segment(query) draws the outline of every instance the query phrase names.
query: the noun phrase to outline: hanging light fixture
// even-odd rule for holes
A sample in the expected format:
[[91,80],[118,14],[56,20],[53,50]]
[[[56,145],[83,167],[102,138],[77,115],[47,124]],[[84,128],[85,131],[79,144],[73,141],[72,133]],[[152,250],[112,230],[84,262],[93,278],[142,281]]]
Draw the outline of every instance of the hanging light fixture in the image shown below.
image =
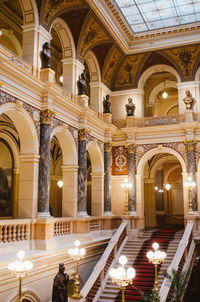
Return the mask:
[[165,77],[164,79],[164,89],[162,93],[162,98],[166,99],[168,97],[168,93],[166,92],[165,83]]

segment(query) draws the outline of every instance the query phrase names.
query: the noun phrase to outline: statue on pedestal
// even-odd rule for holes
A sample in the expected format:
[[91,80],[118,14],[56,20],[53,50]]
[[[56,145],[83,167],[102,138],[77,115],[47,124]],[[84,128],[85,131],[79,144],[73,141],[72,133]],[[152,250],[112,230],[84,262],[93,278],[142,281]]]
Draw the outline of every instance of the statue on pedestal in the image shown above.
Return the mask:
[[84,71],[79,77],[79,79],[77,83],[78,87],[78,95],[86,95],[87,84],[86,79],[86,74]]
[[65,269],[65,268],[64,264],[59,264],[59,271],[55,277],[54,279],[53,286],[52,298],[52,302],[68,302],[67,288],[67,284],[69,280],[69,278],[68,274],[64,273]]
[[136,107],[132,100],[132,98],[129,98],[128,100],[128,104],[125,105],[127,114],[126,116],[128,117],[129,116],[134,116],[134,114]]
[[189,90],[186,90],[186,96],[183,100],[186,106],[186,111],[189,110],[193,110],[193,107],[195,103],[195,100],[192,96],[192,95]]
[[51,55],[50,44],[49,42],[45,42],[42,46],[42,51],[40,53],[41,63],[41,67],[42,69],[47,68],[51,68]]
[[110,113],[111,115],[111,102],[109,94],[108,96],[107,94],[103,101],[103,113]]

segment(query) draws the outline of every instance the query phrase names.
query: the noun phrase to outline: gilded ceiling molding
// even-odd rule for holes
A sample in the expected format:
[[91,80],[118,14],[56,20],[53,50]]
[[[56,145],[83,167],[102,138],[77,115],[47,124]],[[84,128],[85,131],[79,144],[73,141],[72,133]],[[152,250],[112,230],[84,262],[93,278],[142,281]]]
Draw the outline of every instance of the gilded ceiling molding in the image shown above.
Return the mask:
[[110,41],[110,38],[108,34],[104,31],[102,27],[98,22],[93,15],[90,15],[89,19],[86,19],[86,26],[84,27],[82,32],[80,36],[79,49],[78,51],[80,59],[81,57],[82,59],[87,52],[87,51],[99,43],[99,44],[102,42]]
[[130,55],[126,57],[119,70],[114,84],[114,88],[120,88],[125,87],[123,88],[129,87],[133,87],[133,86],[135,82],[137,71],[141,63],[143,58],[144,58],[145,54],[139,54],[135,55]]
[[43,11],[43,24],[47,26],[48,27],[53,17],[59,13],[61,11],[68,8],[84,6],[81,0],[46,0],[45,3]]
[[195,63],[197,59],[200,55],[200,49],[199,45],[194,45],[190,46],[187,46],[169,49],[167,50],[163,50],[162,52],[166,54],[172,58],[177,64],[181,71],[183,75],[184,79],[192,79],[193,75],[193,70]]
[[107,59],[105,63],[105,66],[103,72],[103,80],[110,88],[112,84],[113,75],[115,70],[122,56],[122,54],[119,49],[115,46],[114,46],[109,53]]

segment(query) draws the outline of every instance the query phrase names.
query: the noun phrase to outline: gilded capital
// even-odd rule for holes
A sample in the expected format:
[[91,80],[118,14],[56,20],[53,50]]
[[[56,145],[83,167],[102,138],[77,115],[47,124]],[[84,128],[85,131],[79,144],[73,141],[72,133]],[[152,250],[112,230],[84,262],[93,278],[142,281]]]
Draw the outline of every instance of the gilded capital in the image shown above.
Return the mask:
[[44,109],[46,110],[42,110],[40,113],[40,118],[41,124],[51,125],[52,118],[54,114],[53,112],[48,109]]
[[111,142],[108,142],[104,143],[104,151],[107,152],[111,152],[112,150],[112,146]]
[[195,149],[196,145],[196,140],[194,139],[192,140],[185,140],[184,143],[187,151],[190,151]]
[[125,145],[126,148],[128,153],[130,154],[134,154],[135,152],[135,148],[136,144],[129,144]]
[[79,129],[79,139],[82,141],[87,141],[87,134],[88,132],[86,128],[82,128],[84,129]]

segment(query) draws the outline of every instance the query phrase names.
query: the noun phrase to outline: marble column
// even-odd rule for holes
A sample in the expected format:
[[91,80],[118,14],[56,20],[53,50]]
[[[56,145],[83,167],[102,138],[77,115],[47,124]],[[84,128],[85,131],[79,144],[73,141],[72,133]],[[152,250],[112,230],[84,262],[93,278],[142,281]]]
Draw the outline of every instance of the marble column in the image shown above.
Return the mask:
[[104,183],[104,215],[112,215],[111,208],[111,163],[112,149],[111,144],[112,143],[108,142],[104,144]]
[[52,113],[49,109],[48,109],[41,111],[41,116],[40,137],[40,151],[39,172],[38,197],[38,218],[48,218],[50,217],[49,210],[49,204],[50,182],[50,132]]
[[130,214],[135,214],[136,210],[136,184],[135,175],[136,171],[135,152],[135,144],[129,144],[125,147],[127,147],[128,155],[128,180],[132,187],[129,191],[129,208]]
[[79,130],[78,153],[78,202],[78,216],[88,216],[87,213],[87,153],[86,149],[87,139],[87,131],[85,128]]
[[[196,163],[195,152],[196,144],[195,140],[187,140],[185,141],[185,145],[187,152],[187,156],[188,174],[190,176],[192,176],[193,181],[197,182],[196,181]],[[193,211],[197,211],[197,191],[196,187],[195,187],[192,192],[192,205]]]

